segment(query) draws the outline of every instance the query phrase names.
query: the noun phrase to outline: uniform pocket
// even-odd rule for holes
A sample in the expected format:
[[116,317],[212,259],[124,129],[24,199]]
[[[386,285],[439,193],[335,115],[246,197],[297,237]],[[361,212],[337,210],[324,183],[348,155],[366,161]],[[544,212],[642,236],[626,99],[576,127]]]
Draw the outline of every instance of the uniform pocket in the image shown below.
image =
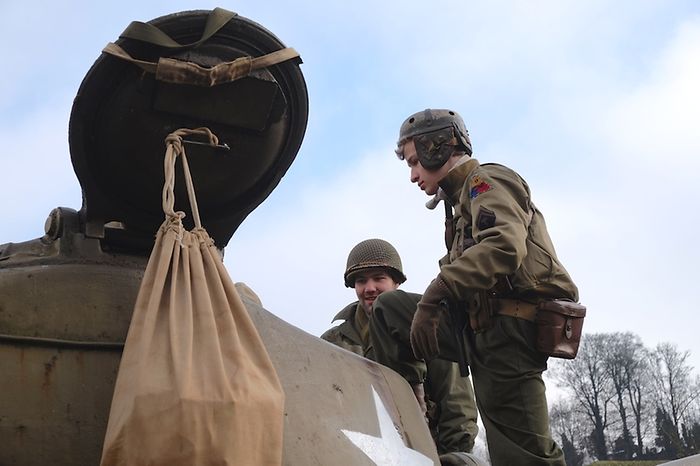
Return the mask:
[[526,244],[527,253],[520,267],[516,272],[512,280],[512,284],[515,289],[522,290],[528,290],[540,283],[550,281],[559,268],[558,264],[550,254],[538,244],[527,237]]

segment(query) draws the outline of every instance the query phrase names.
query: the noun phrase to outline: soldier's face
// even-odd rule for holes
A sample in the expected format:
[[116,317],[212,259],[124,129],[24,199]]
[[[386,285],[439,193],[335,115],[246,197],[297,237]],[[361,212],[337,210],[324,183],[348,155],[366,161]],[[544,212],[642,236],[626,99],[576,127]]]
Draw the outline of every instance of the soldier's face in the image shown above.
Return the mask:
[[385,269],[370,269],[360,272],[356,275],[354,287],[358,300],[368,316],[372,314],[372,307],[374,302],[379,295],[385,291],[394,290],[399,286],[387,272]]
[[403,156],[410,169],[410,181],[417,184],[419,188],[427,194],[431,196],[437,193],[439,186],[439,181],[446,175],[449,170],[448,163],[436,170],[427,170],[421,164],[418,158],[414,140],[408,140],[403,147]]

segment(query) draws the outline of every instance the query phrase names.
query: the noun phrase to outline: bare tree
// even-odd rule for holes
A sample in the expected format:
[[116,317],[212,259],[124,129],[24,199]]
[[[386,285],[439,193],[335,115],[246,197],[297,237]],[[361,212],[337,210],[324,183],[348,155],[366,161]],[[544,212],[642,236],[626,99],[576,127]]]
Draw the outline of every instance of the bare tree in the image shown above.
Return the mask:
[[606,437],[606,430],[609,421],[608,411],[614,392],[610,379],[605,370],[604,361],[609,340],[605,334],[589,334],[582,338],[577,358],[573,360],[564,362],[556,367],[554,376],[562,386],[570,390],[574,395],[575,401],[585,414],[592,426],[591,438],[595,456],[600,460],[608,459],[608,451]]
[[587,420],[581,412],[577,410],[573,403],[569,400],[561,400],[554,403],[550,411],[551,427],[554,435],[559,437],[560,443],[565,456],[565,461],[568,466],[579,466],[583,465],[584,453],[586,449]]
[[631,459],[635,450],[635,446],[629,426],[628,419],[628,406],[634,415],[637,428],[637,453],[640,458],[643,452],[642,447],[643,443],[641,432],[640,408],[643,404],[643,392],[635,390],[635,398],[631,399],[629,395],[633,381],[637,381],[640,361],[644,359],[644,347],[638,336],[628,332],[623,333],[618,332],[610,334],[600,334],[601,338],[605,339],[603,362],[605,373],[610,379],[614,394],[613,403],[618,411],[621,433],[620,445],[622,450],[621,456],[627,459]]
[[627,383],[625,379],[625,367],[629,365],[632,358],[632,353],[634,350],[632,343],[633,337],[631,333],[613,333],[611,334],[601,334],[608,342],[604,345],[605,351],[603,355],[603,366],[605,373],[610,379],[614,393],[613,402],[620,416],[620,427],[622,431],[620,445],[624,459],[632,459],[632,451],[633,447],[632,438],[627,421],[627,400],[625,396]]
[[692,377],[693,368],[687,362],[689,351],[680,352],[675,344],[667,343],[660,343],[651,354],[652,376],[655,387],[655,400],[657,407],[657,417],[661,416],[661,419],[668,419],[669,422],[663,423],[664,428],[662,433],[670,438],[680,438],[683,425],[692,425],[693,420],[689,419],[690,409],[700,394],[700,388],[696,379]]
[[662,410],[668,413],[676,427],[679,428],[681,423],[685,420],[685,416],[688,410],[700,394],[700,390],[696,381],[692,376],[693,368],[687,362],[689,351],[680,352],[675,344],[669,343],[659,343],[650,356],[653,366],[652,374],[656,389],[656,402]]
[[652,385],[650,372],[649,357],[649,352],[643,345],[638,337],[634,335],[634,340],[631,344],[637,348],[632,352],[629,364],[624,367],[624,376],[626,383],[627,396],[634,420],[634,424],[636,437],[636,444],[637,458],[642,458],[644,455],[644,442],[646,426],[648,426],[653,416],[652,397],[650,394]]

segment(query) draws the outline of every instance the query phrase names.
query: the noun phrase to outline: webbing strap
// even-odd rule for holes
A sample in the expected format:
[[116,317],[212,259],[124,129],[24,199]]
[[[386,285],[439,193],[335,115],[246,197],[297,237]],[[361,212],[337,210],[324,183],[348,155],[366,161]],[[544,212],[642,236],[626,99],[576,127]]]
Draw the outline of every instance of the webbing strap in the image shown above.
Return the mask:
[[150,73],[156,73],[157,69],[158,63],[155,63],[136,59],[132,57],[123,49],[119,46],[115,44],[110,42],[105,47],[102,51],[103,53],[107,53],[137,65],[146,71]]
[[188,84],[206,87],[210,87],[220,84],[231,82],[249,75],[251,71],[271,66],[299,56],[298,52],[292,48],[286,48],[258,57],[240,57],[230,62],[221,63],[210,68],[206,68],[191,62],[177,60],[172,58],[160,57],[157,63],[135,59],[119,46],[113,43],[108,43],[102,51],[137,65],[147,72],[155,74],[157,80],[177,84]]
[[134,21],[130,23],[120,36],[122,38],[128,38],[150,43],[156,45],[167,48],[183,48],[196,46],[206,41],[223,27],[229,21],[238,14],[221,8],[215,8],[208,16],[203,33],[200,39],[190,44],[181,44],[174,40],[161,30],[151,24],[138,21]]

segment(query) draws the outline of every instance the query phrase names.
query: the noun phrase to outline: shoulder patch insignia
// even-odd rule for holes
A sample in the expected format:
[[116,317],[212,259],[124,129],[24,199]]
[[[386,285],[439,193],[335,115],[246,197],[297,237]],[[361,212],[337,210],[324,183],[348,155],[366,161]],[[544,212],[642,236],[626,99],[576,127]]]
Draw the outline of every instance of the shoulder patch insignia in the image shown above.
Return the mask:
[[475,199],[479,195],[494,188],[492,186],[481,178],[478,174],[471,177],[469,184],[469,188],[470,190],[469,195],[470,199]]
[[494,212],[482,206],[479,209],[478,215],[476,221],[476,225],[479,230],[485,230],[494,226],[496,221],[496,216]]

